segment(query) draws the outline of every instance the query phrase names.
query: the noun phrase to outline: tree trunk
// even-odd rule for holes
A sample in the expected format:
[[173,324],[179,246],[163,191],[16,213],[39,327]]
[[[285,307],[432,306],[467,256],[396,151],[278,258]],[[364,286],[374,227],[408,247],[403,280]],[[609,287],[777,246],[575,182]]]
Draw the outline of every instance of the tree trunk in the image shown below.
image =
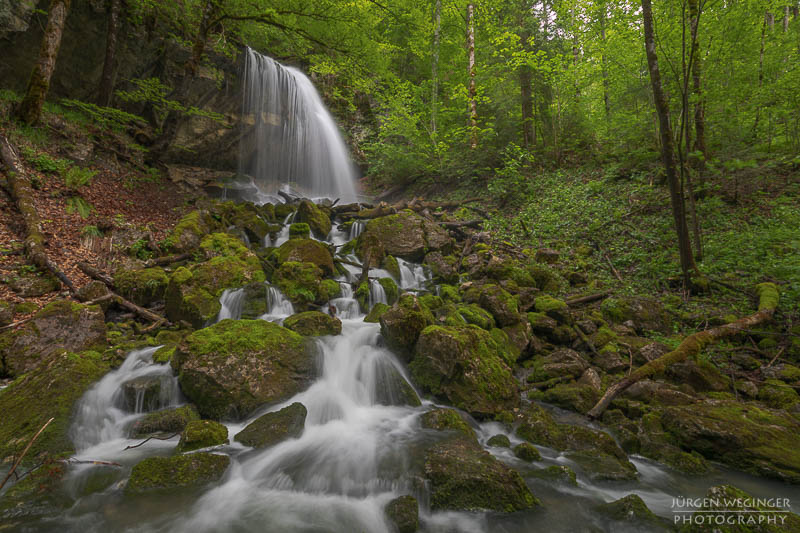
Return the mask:
[[705,128],[704,105],[702,90],[702,62],[698,36],[699,22],[699,0],[689,0],[689,8],[693,57],[692,58],[692,70],[693,92],[695,97],[694,114],[695,133],[694,150],[701,152],[703,157],[702,162],[699,166],[702,169],[707,158],[707,153],[705,139]]
[[[519,67],[518,74],[520,86],[522,125],[523,145],[527,148],[535,146],[536,142],[534,115],[533,91],[532,86],[533,82],[531,68],[528,64],[524,64]],[[527,53],[531,51],[530,34],[525,25],[526,23],[524,15],[522,11],[525,6],[524,2],[518,13],[519,17],[517,21],[519,28],[519,35],[523,51]]]
[[474,4],[470,2],[467,6],[467,16],[466,20],[467,26],[468,76],[469,74],[469,113],[470,135],[470,148],[473,149],[477,148],[478,138],[476,92],[476,84],[475,77],[476,73],[475,60],[475,37],[474,14]]
[[595,419],[600,417],[616,396],[638,381],[663,372],[668,366],[698,355],[704,347],[721,339],[735,335],[745,329],[750,329],[771,319],[777,307],[779,300],[779,291],[773,283],[762,283],[756,287],[759,299],[758,312],[754,314],[715,328],[699,332],[689,336],[674,350],[640,367],[618,382],[608,388],[602,397],[597,403],[587,414],[588,418]]
[[207,0],[203,12],[199,28],[192,46],[192,53],[190,58],[185,65],[185,72],[188,77],[195,77],[203,56],[211,27],[211,23],[217,8],[215,0]]
[[433,20],[434,24],[434,34],[432,54],[432,83],[431,106],[431,130],[434,140],[436,135],[436,121],[438,98],[438,70],[440,43],[441,25],[441,0],[435,0]]
[[769,17],[769,13],[766,13],[762,22],[759,59],[758,80],[758,88],[756,114],[754,122],[752,135],[754,140],[758,138],[758,127],[760,119],[761,103],[760,105],[761,91],[763,83],[763,67],[765,51],[765,40],[766,28]]
[[685,287],[689,288],[691,284],[691,272],[698,272],[692,253],[685,213],[682,185],[680,181],[676,164],[672,130],[670,123],[668,103],[662,87],[655,42],[651,4],[650,0],[642,0],[645,46],[653,93],[655,106],[659,121],[662,157],[670,192],[672,208],[676,230],[682,271]]
[[99,106],[109,106],[112,98],[114,82],[114,69],[118,39],[121,0],[111,0],[108,16],[108,21],[105,59],[100,83],[98,99],[97,101]]
[[606,117],[610,116],[609,85],[606,56],[606,22],[607,14],[605,2],[602,2],[600,6],[599,26],[602,43],[601,62],[601,69],[603,85],[603,93],[604,105]]
[[43,105],[48,92],[52,75],[55,67],[64,27],[70,6],[71,0],[51,0],[48,15],[48,21],[43,35],[38,58],[31,75],[25,95],[17,111],[17,116],[24,122],[28,124],[34,124],[39,121]]

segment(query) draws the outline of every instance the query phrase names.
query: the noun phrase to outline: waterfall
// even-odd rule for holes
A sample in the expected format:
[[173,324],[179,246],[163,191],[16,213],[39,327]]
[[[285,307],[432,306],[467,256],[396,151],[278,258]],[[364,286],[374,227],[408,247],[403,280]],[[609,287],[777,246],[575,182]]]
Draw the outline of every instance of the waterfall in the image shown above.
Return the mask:
[[410,263],[402,259],[398,259],[398,263],[400,270],[401,277],[400,282],[400,288],[403,289],[410,290],[421,289],[428,280],[428,278],[425,269],[422,265]]
[[292,303],[282,294],[280,290],[272,286],[267,286],[267,312],[259,318],[270,321],[280,322],[287,317],[295,313]]
[[354,221],[350,228],[349,240],[352,240],[360,236],[364,229],[366,225],[361,221]]
[[378,279],[372,279],[369,283],[369,291],[368,308],[371,309],[377,304],[379,303],[388,304],[387,296],[383,287],[380,283]]
[[221,308],[218,314],[216,322],[226,319],[238,319],[241,317],[244,299],[244,289],[226,289],[221,296],[220,299]]
[[296,68],[285,66],[248,48],[244,65],[243,135],[240,147],[240,174],[252,176],[261,191],[274,193],[281,187],[288,186],[311,198],[338,198],[344,203],[356,201],[355,170],[337,126],[308,77]]

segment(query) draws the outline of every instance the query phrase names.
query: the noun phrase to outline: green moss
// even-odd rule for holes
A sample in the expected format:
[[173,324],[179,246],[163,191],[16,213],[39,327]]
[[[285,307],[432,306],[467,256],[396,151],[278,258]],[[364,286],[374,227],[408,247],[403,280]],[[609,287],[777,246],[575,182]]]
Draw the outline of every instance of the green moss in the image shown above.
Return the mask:
[[386,255],[381,263],[381,268],[389,272],[396,281],[400,281],[401,277],[401,273],[398,261],[394,256]]
[[598,330],[594,335],[592,339],[594,344],[596,348],[600,348],[605,346],[610,343],[617,341],[619,337],[616,333],[606,326],[601,326]]
[[427,308],[434,311],[442,307],[444,303],[441,297],[431,293],[427,293],[420,296],[419,297],[420,302]]
[[466,305],[458,306],[456,313],[460,316],[464,323],[473,324],[486,330],[490,330],[494,328],[496,324],[491,314],[476,304],[470,304]]
[[164,364],[169,363],[174,354],[175,348],[174,344],[167,346],[163,346],[156,351],[153,355],[153,362],[160,364]]
[[783,381],[790,383],[800,381],[800,368],[789,364],[785,364],[777,376]]
[[601,504],[594,507],[597,512],[618,521],[630,521],[645,522],[665,525],[664,521],[650,511],[642,499],[637,494],[631,494],[612,502]]
[[393,279],[389,278],[380,278],[379,281],[380,284],[383,288],[389,305],[393,304],[398,300],[399,294],[399,289],[397,285]]
[[491,437],[487,440],[487,445],[494,447],[501,447],[510,448],[511,444],[509,439],[506,435],[498,434]]
[[770,379],[765,381],[765,383],[760,387],[757,398],[769,406],[774,408],[783,409],[788,408],[800,402],[800,398],[794,388],[784,383],[783,381]]
[[154,457],[146,459],[133,467],[129,481],[125,489],[126,494],[134,494],[150,492],[200,487],[217,480],[222,477],[230,462],[229,456],[206,453],[195,453],[170,457]]
[[548,295],[545,295],[535,298],[534,305],[535,310],[540,313],[543,313],[560,322],[569,322],[569,312],[566,303],[563,301]]
[[140,438],[148,435],[160,433],[167,433],[171,434],[183,432],[189,422],[199,420],[199,415],[195,407],[191,405],[186,405],[181,407],[152,412],[147,414],[135,422],[131,430],[131,436],[135,438]]
[[278,265],[280,265],[288,261],[313,263],[321,269],[325,275],[331,275],[334,271],[334,266],[331,254],[327,246],[320,242],[306,238],[297,237],[287,241],[274,251],[274,257]]
[[156,301],[163,299],[168,283],[168,278],[164,270],[158,267],[153,267],[140,270],[127,270],[118,271],[114,277],[114,283],[117,290],[124,297],[141,306],[147,306]]
[[388,519],[394,526],[394,530],[398,533],[417,533],[419,526],[419,508],[417,500],[413,496],[407,495],[392,499],[385,508],[385,512]]
[[451,285],[444,284],[439,286],[439,295],[445,303],[461,303],[461,296],[457,288]]
[[370,311],[365,317],[364,322],[374,323],[378,323],[381,317],[386,311],[390,309],[390,306],[382,303],[376,303]]
[[342,329],[342,325],[339,319],[318,311],[308,311],[290,316],[284,321],[283,326],[290,330],[305,336],[339,335]]
[[595,405],[600,398],[600,392],[596,389],[587,385],[571,384],[561,383],[544,391],[538,391],[529,393],[530,399],[535,399],[570,410],[585,414]]
[[176,449],[179,452],[185,452],[228,443],[228,432],[227,427],[217,422],[208,420],[191,420],[187,424],[181,435],[179,443]]
[[542,459],[541,455],[536,447],[529,443],[524,442],[517,445],[513,448],[514,455],[518,458],[524,461],[528,462],[539,461]]
[[462,434],[472,439],[476,439],[475,433],[462,414],[452,409],[438,408],[425,412],[420,419],[422,427],[428,429],[433,429],[441,431],[454,431]]
[[307,239],[310,237],[310,226],[306,223],[294,223],[290,225],[289,233],[290,239],[300,238]]
[[319,296],[321,300],[325,301],[329,301],[333,299],[337,298],[341,296],[341,285],[334,280],[330,279],[325,279],[320,282],[319,291]]
[[290,301],[301,309],[305,308],[313,302],[323,303],[320,292],[322,277],[322,272],[315,264],[287,261],[280,266],[273,276],[273,281],[281,291]]
[[259,448],[270,446],[287,439],[299,437],[303,432],[307,411],[303,404],[296,402],[280,410],[263,415],[251,423],[233,438],[237,441],[247,446]]
[[296,218],[297,222],[306,223],[317,238],[324,239],[330,233],[332,226],[329,215],[321,208],[312,202],[305,200],[299,204]]
[[527,474],[533,477],[550,481],[565,483],[570,485],[577,486],[576,474],[572,469],[567,466],[561,465],[554,465],[549,467],[532,471]]
[[759,298],[759,304],[758,309],[759,311],[776,309],[779,303],[780,295],[778,288],[774,283],[761,283],[756,286],[756,291]]

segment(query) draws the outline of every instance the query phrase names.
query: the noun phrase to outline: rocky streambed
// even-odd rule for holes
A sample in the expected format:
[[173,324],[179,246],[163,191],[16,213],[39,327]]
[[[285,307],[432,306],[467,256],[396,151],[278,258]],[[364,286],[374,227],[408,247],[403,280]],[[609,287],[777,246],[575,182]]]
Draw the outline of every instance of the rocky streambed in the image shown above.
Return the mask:
[[[28,451],[19,473],[27,475],[6,485],[0,499],[4,527],[21,531],[534,531],[647,531],[675,529],[675,516],[702,516],[707,509],[675,508],[675,498],[749,494],[800,502],[800,454],[797,449],[800,368],[785,363],[768,367],[763,379],[733,381],[705,360],[689,361],[629,388],[595,424],[583,417],[612,382],[669,349],[653,339],[671,330],[671,317],[656,300],[607,296],[592,303],[569,305],[565,295],[595,294],[601,289],[580,268],[585,259],[548,250],[515,250],[456,224],[447,214],[303,202],[283,204],[211,201],[182,218],[168,239],[176,262],[154,267],[136,263],[113,274],[113,288],[132,303],[162,311],[172,325],[155,330],[124,320],[108,301],[85,305],[64,300],[51,303],[18,329],[0,334],[3,375],[14,379],[0,391],[0,455],[6,472],[41,426],[54,418]],[[798,531],[798,517],[781,508],[785,520],[766,530]],[[109,289],[99,281],[81,289],[91,301]],[[680,523],[688,531],[708,531],[706,525]],[[765,511],[751,504],[727,511]]]

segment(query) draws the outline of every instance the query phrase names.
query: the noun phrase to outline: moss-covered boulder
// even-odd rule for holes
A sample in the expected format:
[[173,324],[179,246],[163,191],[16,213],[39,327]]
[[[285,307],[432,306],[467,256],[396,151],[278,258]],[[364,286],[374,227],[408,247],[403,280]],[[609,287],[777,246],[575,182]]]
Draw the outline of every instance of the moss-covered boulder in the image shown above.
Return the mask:
[[552,482],[560,483],[575,486],[577,486],[577,482],[576,473],[569,467],[565,465],[553,465],[548,467],[534,470],[527,473],[528,475],[535,478],[542,479]]
[[458,268],[459,264],[458,258],[453,255],[445,256],[439,251],[428,253],[425,257],[424,262],[430,269],[434,281],[438,283],[453,284],[457,284],[460,276]]
[[362,260],[369,253],[371,261],[376,261],[378,265],[386,254],[412,261],[421,261],[427,252],[436,251],[449,252],[452,247],[452,240],[439,225],[422,217],[411,211],[403,211],[396,214],[372,219],[367,224],[365,230],[359,238],[356,247],[356,252]]
[[271,446],[286,439],[299,437],[303,432],[307,411],[303,404],[296,402],[280,410],[263,415],[251,423],[240,432],[235,435],[234,440],[246,446],[258,448]]
[[548,295],[544,295],[534,299],[534,307],[536,312],[544,314],[561,323],[571,323],[571,316],[568,307],[564,301]]
[[655,331],[667,334],[672,334],[672,319],[670,315],[664,308],[659,300],[647,298],[606,298],[601,305],[601,311],[606,320],[620,324],[629,320],[633,321],[636,328],[641,331]]
[[520,459],[527,462],[539,461],[542,459],[540,453],[536,447],[529,443],[524,442],[514,446],[513,451],[515,456]]
[[445,325],[457,326],[459,325],[472,324],[488,331],[494,328],[496,324],[493,316],[487,311],[476,304],[467,304],[465,305],[458,305],[452,313],[448,315],[445,321]]
[[561,348],[546,356],[542,356],[536,357],[529,362],[529,373],[527,381],[533,383],[542,383],[554,378],[567,378],[578,379],[589,366],[588,361],[579,353],[568,348]]
[[800,397],[793,387],[780,380],[770,379],[763,383],[758,391],[757,398],[769,407],[780,409],[787,409],[800,402]]
[[487,440],[487,445],[493,447],[501,447],[510,448],[511,444],[509,439],[507,435],[502,434],[498,434],[491,437]]
[[220,455],[208,453],[193,453],[167,457],[154,457],[146,459],[135,465],[132,470],[131,475],[125,490],[126,494],[139,494],[157,491],[171,491],[179,489],[199,488],[220,479],[231,462],[227,455]]
[[329,276],[334,273],[334,265],[331,253],[327,246],[320,242],[312,239],[304,238],[294,238],[288,240],[273,252],[277,264],[280,265],[288,261],[312,263],[321,269],[324,275]]
[[392,500],[386,505],[385,512],[388,519],[397,533],[416,533],[419,527],[419,508],[417,500],[413,496],[405,495]]
[[518,473],[493,457],[472,440],[464,437],[451,437],[433,446],[425,454],[424,475],[430,484],[430,506],[432,510],[458,510],[467,511],[490,510],[505,512],[512,512],[532,508],[539,503]]
[[410,366],[415,382],[425,390],[457,407],[461,408],[478,417],[487,417],[518,406],[519,398],[516,382],[507,363],[508,355],[504,356],[504,349],[496,343],[489,333],[475,326],[454,327],[450,326],[430,326],[421,332],[415,348],[415,356]]
[[330,216],[321,208],[312,202],[307,200],[302,200],[298,207],[295,221],[307,223],[312,233],[319,239],[325,239],[330,232],[332,227]]
[[498,285],[489,284],[481,288],[478,299],[480,306],[489,311],[492,315],[500,327],[513,325],[521,321],[519,312],[517,299]]
[[433,314],[419,302],[417,297],[411,294],[404,294],[398,302],[380,316],[381,332],[388,345],[403,359],[407,362],[412,357],[414,346],[422,330],[434,323]]
[[631,494],[614,501],[595,506],[594,510],[599,513],[615,521],[632,522],[643,525],[648,525],[658,530],[667,530],[668,521],[660,518],[656,515],[648,508],[643,500],[637,494]]
[[163,299],[168,282],[168,278],[163,268],[157,267],[137,270],[121,270],[116,273],[114,277],[114,283],[119,294],[140,306],[148,306],[154,302]]
[[174,434],[182,432],[191,421],[199,420],[199,415],[195,407],[190,405],[180,407],[167,409],[149,413],[135,422],[131,429],[131,437],[138,438],[153,434],[164,433]]
[[188,423],[183,431],[178,445],[176,449],[179,452],[186,452],[209,447],[216,446],[228,443],[228,432],[227,427],[217,422],[209,420],[193,420]]
[[400,289],[393,279],[384,277],[378,280],[380,284],[384,291],[387,301],[387,305],[392,305],[398,301]]
[[33,443],[25,458],[26,462],[36,462],[45,457],[58,458],[71,454],[74,449],[69,434],[70,419],[75,405],[89,387],[109,370],[109,366],[97,352],[88,351],[80,353],[61,353],[50,356],[43,363],[12,382],[8,387],[0,392],[0,411],[2,418],[0,425],[0,464],[7,462],[11,455],[19,455],[34,435],[50,418],[54,419]]
[[214,325],[192,333],[179,345],[172,359],[172,365],[179,374],[179,383],[184,394],[193,401],[202,415],[212,419],[245,417],[263,404],[285,400],[305,388],[313,375],[314,349],[300,335],[276,324],[261,320],[224,320]]
[[304,310],[314,303],[321,304],[331,299],[331,291],[340,291],[340,286],[334,280],[322,280],[323,274],[322,270],[312,263],[287,261],[278,268],[273,275],[273,282],[298,310]]
[[599,390],[591,386],[587,385],[572,383],[559,383],[552,387],[540,392],[533,392],[529,393],[529,398],[543,401],[550,404],[566,409],[585,414],[597,403],[601,395]]
[[384,360],[379,362],[376,371],[375,394],[375,402],[384,405],[406,405],[415,407],[421,405],[419,397],[412,386],[408,383],[401,373],[389,362]]
[[250,202],[235,202],[230,201],[217,204],[215,211],[219,212],[224,220],[226,227],[232,226],[241,232],[245,234],[250,241],[258,243],[262,242],[269,230],[268,220],[274,220],[274,211],[270,213],[269,208],[263,209]]
[[168,237],[172,250],[179,252],[191,252],[199,246],[202,239],[208,234],[219,227],[219,223],[205,210],[195,210],[184,215],[170,233]]
[[342,324],[339,319],[318,311],[308,311],[290,316],[284,321],[283,326],[301,335],[308,336],[339,335],[342,329]]
[[380,318],[384,313],[390,309],[389,305],[382,303],[376,303],[373,307],[365,317],[363,322],[374,323],[379,323]]
[[16,331],[7,331],[0,333],[0,374],[19,376],[34,369],[54,355],[65,352],[79,352],[93,349],[101,351],[106,347],[106,336],[107,332],[102,309],[98,305],[86,306],[67,300],[55,300],[37,312],[33,318]]
[[758,475],[780,479],[792,483],[800,483],[800,453],[796,447],[797,436],[800,432],[800,421],[784,411],[773,410],[733,401],[716,401],[710,400],[685,407],[667,407],[661,412],[660,421],[664,429],[676,444],[685,450],[693,450],[710,460],[717,461]]
[[590,478],[600,480],[617,480],[636,479],[636,469],[628,460],[626,453],[619,447],[611,436],[603,432],[586,427],[559,423],[543,408],[535,404],[531,404],[518,414],[518,423],[516,434],[529,442],[567,452],[566,456],[580,465]]
[[469,438],[477,441],[476,434],[464,416],[456,410],[444,408],[436,408],[426,412],[421,416],[420,421],[423,428],[441,431],[453,431]]

